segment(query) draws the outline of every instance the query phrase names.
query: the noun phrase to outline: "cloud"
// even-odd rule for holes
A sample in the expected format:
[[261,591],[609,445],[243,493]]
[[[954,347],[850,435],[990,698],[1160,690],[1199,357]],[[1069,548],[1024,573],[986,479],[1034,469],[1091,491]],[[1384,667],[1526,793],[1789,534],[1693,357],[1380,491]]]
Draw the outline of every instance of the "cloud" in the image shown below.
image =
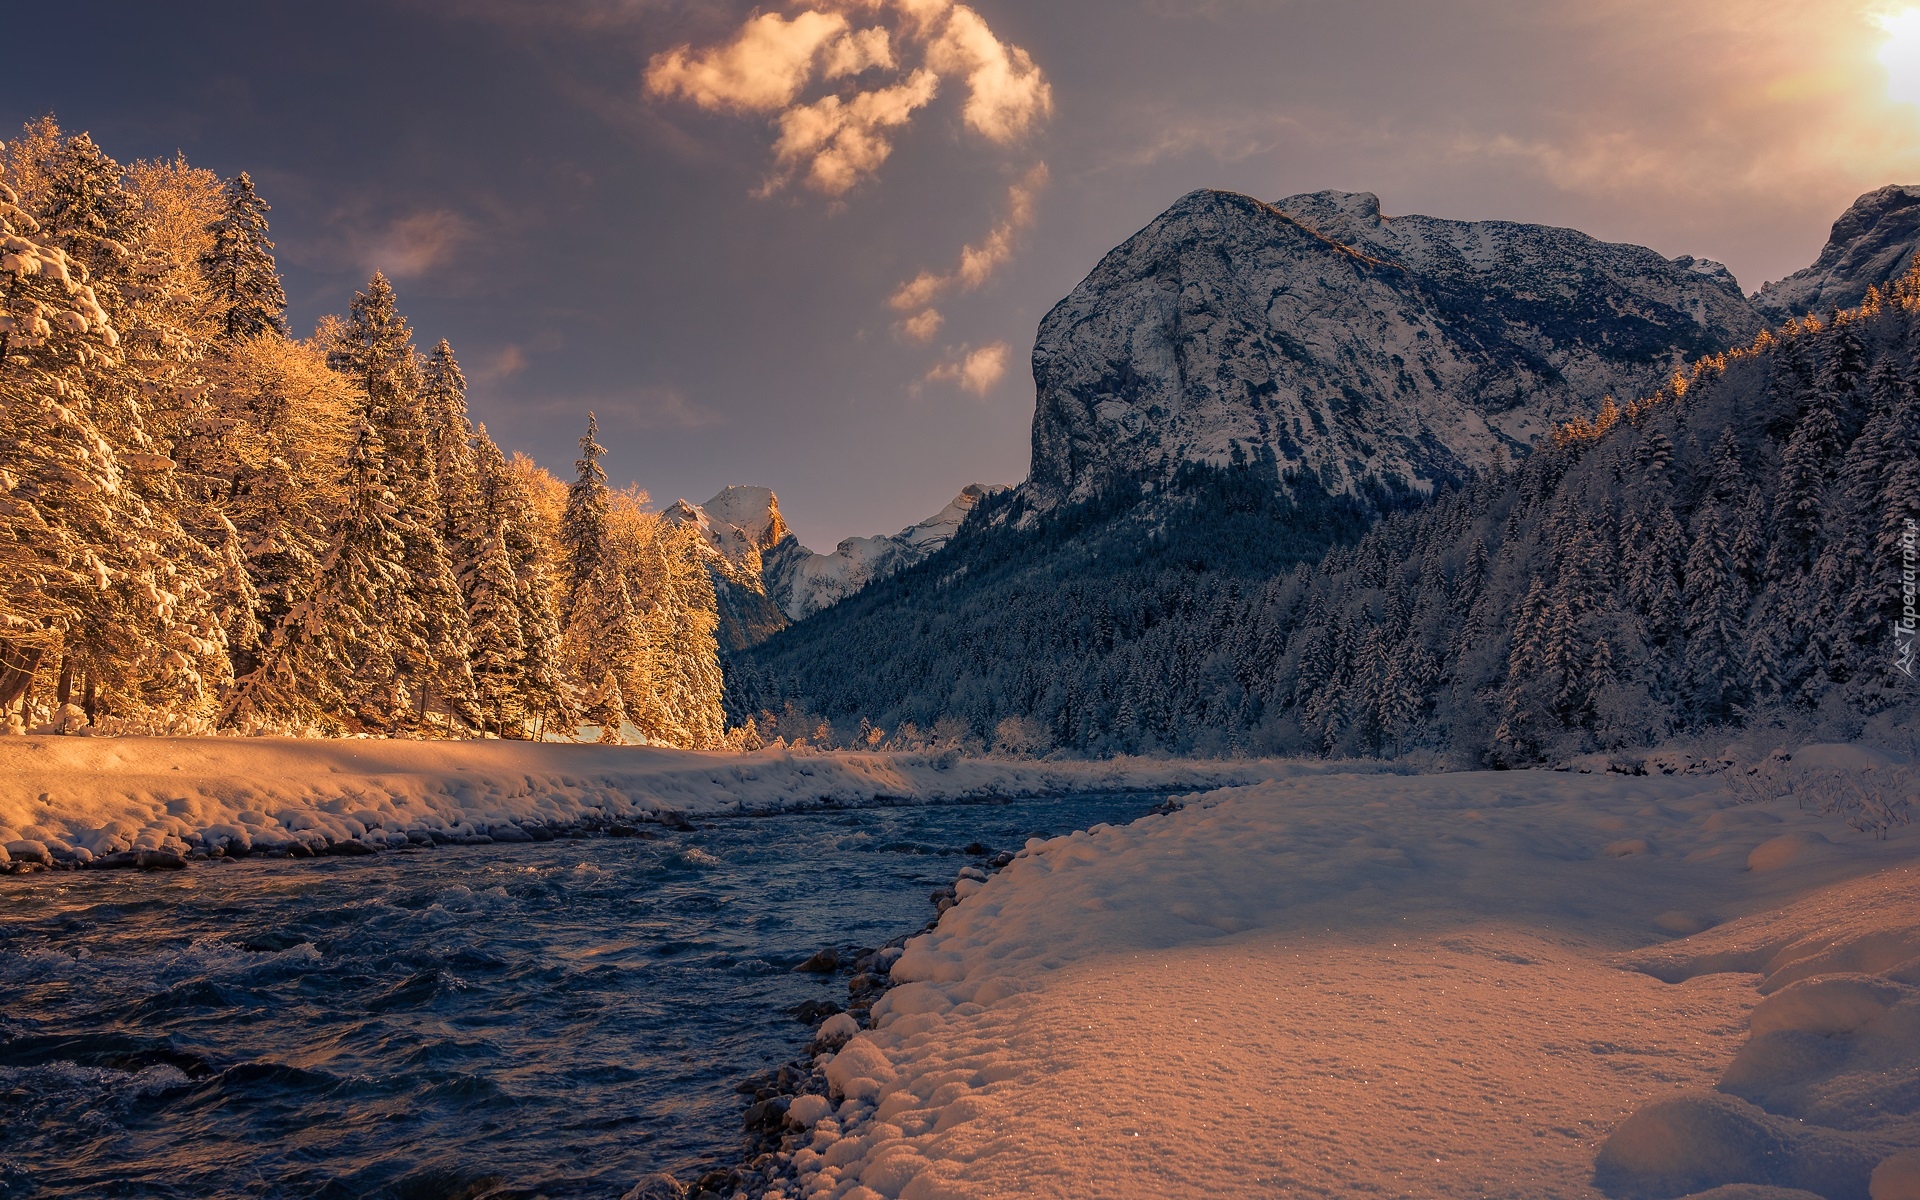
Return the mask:
[[970,92],[962,114],[968,126],[996,143],[1007,144],[1022,139],[1053,110],[1050,84],[1026,50],[999,41],[976,11],[964,5],[954,5],[941,35],[929,45],[927,64],[943,75],[964,75]]
[[[1039,162],[1009,188],[1006,215],[980,242],[963,246],[955,269],[944,274],[923,271],[894,291],[888,305],[901,312],[927,308],[939,296],[955,288],[970,292],[985,284],[998,269],[1013,258],[1018,234],[1032,224],[1036,214],[1037,197],[1049,181],[1048,165]],[[910,337],[912,321],[901,327]],[[913,321],[923,321],[927,314],[923,313]]]
[[903,337],[911,341],[923,343],[929,341],[944,324],[944,317],[937,309],[927,308],[919,313],[896,324],[895,329]]
[[810,81],[822,50],[847,31],[847,20],[838,14],[804,11],[789,20],[770,12],[749,20],[730,43],[695,56],[687,44],[652,57],[645,77],[649,92],[662,97],[684,97],[704,109],[750,112],[779,110],[792,103]]
[[963,390],[982,396],[1001,381],[1006,372],[1011,352],[1010,346],[1003,341],[964,351],[958,357],[935,367],[925,375],[925,382],[953,382]]
[[829,196],[841,196],[878,169],[893,150],[885,131],[906,124],[914,112],[933,100],[938,85],[937,76],[923,68],[899,85],[856,94],[847,100],[830,95],[812,104],[788,109],[777,119],[781,133],[774,150],[780,171],[768,180],[765,191],[775,190],[803,168],[807,185]]
[[444,209],[417,213],[394,221],[378,234],[368,238],[356,238],[356,257],[364,269],[381,271],[395,280],[420,277],[450,261],[462,244],[470,240],[474,232],[470,223],[458,214]]
[[469,373],[476,382],[491,383],[510,378],[523,373],[529,364],[527,353],[518,344],[509,344],[483,357]]
[[894,69],[896,65],[888,32],[882,28],[875,27],[853,32],[835,41],[828,49],[823,74],[824,78],[830,80],[858,75],[870,69]]
[[[894,134],[936,98],[943,80],[961,80],[967,92],[961,113],[965,127],[996,145],[1009,146],[1031,135],[1052,112],[1051,86],[1027,50],[1000,41],[975,9],[947,0],[819,0],[789,17],[767,12],[747,20],[728,42],[701,51],[685,44],[652,57],[645,75],[646,91],[657,98],[687,100],[703,110],[772,115],[775,167],[759,191],[764,197],[795,183],[836,199],[876,174],[892,152]],[[864,12],[893,23],[853,29],[848,12]],[[806,98],[816,83],[833,90]],[[873,73],[883,77],[869,84],[856,81]]]

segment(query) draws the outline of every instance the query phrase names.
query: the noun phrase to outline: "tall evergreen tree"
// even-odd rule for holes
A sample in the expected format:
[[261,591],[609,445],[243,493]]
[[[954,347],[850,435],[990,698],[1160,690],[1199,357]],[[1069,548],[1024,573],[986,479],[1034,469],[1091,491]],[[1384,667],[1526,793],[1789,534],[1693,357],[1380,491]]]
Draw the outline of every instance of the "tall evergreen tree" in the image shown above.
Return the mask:
[[268,239],[267,204],[258,196],[248,173],[242,172],[227,184],[224,213],[209,227],[214,241],[199,262],[212,290],[216,319],[225,339],[229,341],[270,333],[286,334],[286,296],[273,254],[274,243]]
[[311,590],[277,626],[257,668],[238,682],[222,713],[222,724],[238,728],[295,729],[317,727],[328,732],[391,731],[410,725],[415,707],[406,687],[406,661],[424,651],[426,621],[406,561],[410,510],[398,502],[387,481],[384,446],[370,421],[360,419],[346,461],[346,506]]
[[412,579],[415,599],[423,618],[418,638],[402,638],[394,665],[418,705],[418,720],[424,724],[438,703],[451,716],[472,716],[473,683],[469,662],[469,631],[460,589],[441,532],[443,517],[427,422],[420,397],[420,374],[406,319],[399,313],[393,287],[376,271],[366,291],[356,294],[344,333],[330,355],[330,362],[362,390],[363,416],[383,447],[379,465],[381,480],[398,509],[403,562]]
[[421,406],[430,456],[437,485],[442,538],[464,573],[466,562],[475,561],[485,553],[484,544],[494,531],[490,527],[474,528],[472,510],[477,501],[473,443],[474,431],[468,415],[466,396],[467,382],[447,341],[442,338],[428,357],[421,371]]
[[498,734],[523,725],[525,641],[520,620],[519,589],[502,528],[484,542],[471,570],[469,619],[472,633],[472,667],[476,688],[476,700],[484,728]]
[[565,596],[562,611],[563,619],[570,623],[579,597],[588,580],[602,569],[609,557],[608,536],[609,491],[605,472],[600,462],[607,452],[597,441],[597,417],[590,411],[587,431],[579,441],[581,456],[575,463],[577,474],[569,489],[560,535],[566,558]]

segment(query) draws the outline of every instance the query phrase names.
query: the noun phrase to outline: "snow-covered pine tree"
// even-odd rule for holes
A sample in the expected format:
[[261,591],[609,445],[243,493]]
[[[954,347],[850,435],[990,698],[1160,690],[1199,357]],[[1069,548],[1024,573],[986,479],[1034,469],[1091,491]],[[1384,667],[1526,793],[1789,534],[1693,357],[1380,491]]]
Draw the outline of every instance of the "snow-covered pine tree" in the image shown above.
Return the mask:
[[[42,159],[41,215],[28,214],[12,193],[6,203],[6,372],[22,394],[8,403],[8,421],[18,423],[5,482],[29,504],[13,514],[31,524],[58,514],[62,530],[35,538],[19,527],[12,558],[53,593],[24,607],[65,614],[37,625],[59,631],[61,702],[78,690],[90,719],[109,711],[139,727],[178,729],[210,715],[214,694],[226,678],[227,664],[209,585],[218,573],[212,550],[181,527],[167,447],[148,434],[151,394],[165,401],[168,366],[188,356],[187,349],[150,336],[167,328],[154,322],[156,291],[125,270],[127,262],[145,257],[121,240],[141,233],[135,204],[121,182],[120,168],[84,136],[52,144]],[[106,292],[139,336],[130,347],[101,301],[89,261],[114,277]]]
[[470,641],[465,609],[451,559],[441,535],[442,515],[428,427],[420,397],[420,372],[406,319],[399,313],[394,291],[384,275],[376,271],[366,290],[355,295],[347,325],[329,355],[330,364],[358,386],[364,398],[363,415],[383,447],[380,467],[384,483],[398,509],[396,525],[416,604],[424,619],[417,635],[400,638],[395,666],[417,706],[416,729],[427,729],[437,708],[453,719],[472,720],[474,684],[468,660]]
[[[581,682],[586,697],[581,706],[581,720],[618,733],[621,721],[632,722],[650,737],[667,733],[664,720],[650,708],[655,704],[656,691],[648,671],[647,636],[624,576],[610,556],[583,581],[576,596],[572,618],[566,627],[565,652],[573,677]],[[636,703],[649,707],[647,711],[636,711]]]
[[278,624],[257,668],[238,681],[222,710],[221,724],[238,729],[299,731],[312,727],[329,733],[388,732],[412,726],[416,709],[407,690],[405,661],[424,647],[426,622],[406,558],[409,512],[388,486],[385,449],[371,423],[363,418],[356,425],[346,458],[345,505],[311,590]]
[[87,630],[106,631],[123,612],[115,601],[113,572],[127,500],[122,466],[96,420],[92,378],[113,361],[118,339],[79,266],[19,203],[20,196],[0,176],[0,235],[6,242],[0,262],[0,436],[9,453],[0,465],[0,713],[14,710],[43,661],[63,652],[86,654]]
[[[611,524],[612,500],[600,460],[607,452],[597,441],[597,419],[590,413],[587,431],[580,440],[581,453],[561,521],[559,543],[567,568],[563,597],[565,658],[571,675],[586,696],[582,718],[605,727],[616,715],[611,702],[619,698],[618,716],[636,725],[649,739],[670,740],[674,734],[653,678],[654,643],[627,575],[627,557],[614,546]],[[614,690],[602,686],[609,676],[619,684]]]
[[667,566],[674,583],[675,606],[673,611],[668,652],[674,670],[679,701],[679,723],[686,735],[683,745],[701,749],[719,748],[725,741],[725,717],[722,703],[724,687],[717,637],[718,607],[694,528],[662,524],[660,532]]
[[1686,614],[1685,674],[1700,715],[1712,718],[1726,718],[1743,696],[1741,636],[1749,598],[1732,552],[1727,516],[1718,498],[1710,498],[1694,516],[1694,538],[1684,566]]
[[214,313],[222,338],[229,342],[265,334],[286,334],[286,296],[273,254],[274,244],[268,237],[267,205],[257,194],[250,176],[244,171],[226,184],[222,213],[208,226],[213,239],[198,263],[211,287]]
[[520,622],[518,587],[503,527],[482,543],[468,580],[472,645],[471,661],[482,728],[497,735],[524,727],[523,672],[525,644]]
[[516,583],[517,618],[522,640],[517,689],[521,726],[507,725],[502,736],[542,737],[549,728],[569,729],[578,723],[567,675],[550,548],[557,531],[544,528],[535,499],[519,473],[512,471],[482,424],[475,434],[476,522],[478,528],[498,527],[503,536]]
[[429,453],[437,486],[442,540],[454,558],[457,572],[465,577],[472,563],[487,552],[483,543],[492,536],[493,527],[476,527],[472,514],[477,498],[472,424],[469,418],[466,397],[467,382],[447,341],[441,338],[422,367],[420,397]]
[[124,168],[98,148],[87,133],[83,133],[59,142],[45,162],[46,192],[41,223],[46,233],[66,252],[70,261],[84,268],[101,305],[113,316],[119,316],[122,301],[121,284],[132,256],[128,244],[137,234],[138,204],[124,185]]
[[581,456],[575,463],[577,475],[570,487],[560,530],[560,540],[566,559],[566,571],[562,618],[570,625],[578,599],[589,578],[600,572],[609,558],[608,525],[610,499],[606,475],[600,461],[608,451],[597,442],[597,416],[590,411],[587,430],[579,441]]

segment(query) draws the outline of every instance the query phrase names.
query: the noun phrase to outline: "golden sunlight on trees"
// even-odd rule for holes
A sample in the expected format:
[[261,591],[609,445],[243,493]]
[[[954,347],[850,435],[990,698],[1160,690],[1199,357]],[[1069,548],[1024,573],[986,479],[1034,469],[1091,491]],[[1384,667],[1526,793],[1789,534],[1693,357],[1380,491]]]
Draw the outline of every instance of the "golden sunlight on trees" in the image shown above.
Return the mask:
[[323,318],[310,340],[291,339],[263,200],[246,173],[227,181],[176,157],[121,166],[83,132],[70,136],[44,117],[0,150],[0,732],[250,733],[443,737],[573,738],[590,709],[620,717],[590,721],[602,738],[709,748],[725,744],[714,595],[691,533],[664,524],[637,489],[612,496],[595,586],[621,603],[589,630],[563,626],[557,582],[579,548],[564,524],[569,487],[522,456],[507,457],[467,415],[466,382],[446,341],[423,354],[386,278],[377,272],[344,317]]

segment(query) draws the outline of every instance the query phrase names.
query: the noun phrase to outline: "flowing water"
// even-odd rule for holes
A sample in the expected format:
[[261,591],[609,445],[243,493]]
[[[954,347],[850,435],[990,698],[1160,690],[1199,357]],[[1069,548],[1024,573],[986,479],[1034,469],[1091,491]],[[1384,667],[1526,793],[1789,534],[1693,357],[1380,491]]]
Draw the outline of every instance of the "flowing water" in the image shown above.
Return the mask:
[[878,945],[930,919],[929,890],[952,881],[970,843],[1017,850],[1027,837],[1135,819],[1161,799],[1157,794],[814,813],[721,822],[651,840],[603,839],[391,853],[376,857],[215,864],[163,875],[93,872],[0,877],[0,1197],[390,1197],[394,1200],[525,1196],[614,1198],[650,1170],[688,1177],[725,1160],[739,1140],[740,1080],[800,1056],[811,1031],[782,1011],[807,1000],[846,1002],[845,977],[795,974],[790,968],[822,946]]

